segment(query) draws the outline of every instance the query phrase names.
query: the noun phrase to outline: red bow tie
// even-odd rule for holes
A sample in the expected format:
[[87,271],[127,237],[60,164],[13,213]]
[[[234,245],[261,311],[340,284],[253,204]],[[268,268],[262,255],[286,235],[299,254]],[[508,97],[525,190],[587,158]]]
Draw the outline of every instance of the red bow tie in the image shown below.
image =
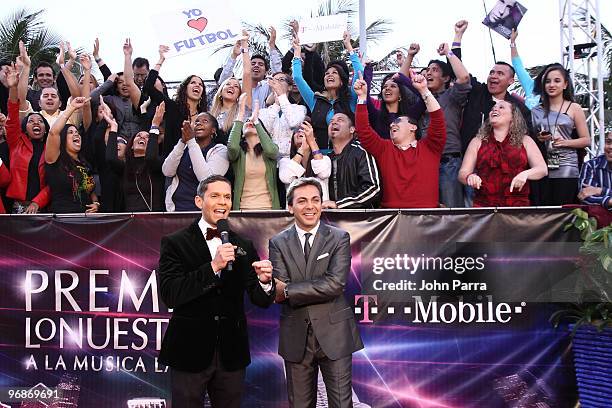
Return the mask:
[[206,234],[206,239],[207,241],[213,239],[213,238],[217,238],[221,239],[220,231],[218,229],[208,228],[207,227]]

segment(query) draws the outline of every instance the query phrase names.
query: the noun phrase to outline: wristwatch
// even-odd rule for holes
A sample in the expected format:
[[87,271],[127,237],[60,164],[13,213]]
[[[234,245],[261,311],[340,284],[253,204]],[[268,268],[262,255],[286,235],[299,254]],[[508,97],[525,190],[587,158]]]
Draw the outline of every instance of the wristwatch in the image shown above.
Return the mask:
[[284,297],[285,299],[289,299],[288,289],[286,285],[285,288],[283,290]]

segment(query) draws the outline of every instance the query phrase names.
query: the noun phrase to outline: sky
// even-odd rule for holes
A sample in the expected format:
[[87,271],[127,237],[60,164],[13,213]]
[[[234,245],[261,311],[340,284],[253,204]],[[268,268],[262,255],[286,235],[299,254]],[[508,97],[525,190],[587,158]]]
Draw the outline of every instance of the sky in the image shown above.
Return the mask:
[[[128,36],[134,48],[133,56],[147,57],[153,65],[158,60],[156,31],[164,28],[153,26],[151,16],[185,4],[186,0],[108,1],[95,3],[80,1],[2,0],[0,18],[25,5],[30,10],[46,9],[43,18],[46,24],[72,45],[91,53],[95,37],[100,38],[101,47],[100,54],[113,71],[121,70],[123,63],[122,44]],[[458,19],[468,20],[469,26],[463,38],[463,60],[468,70],[478,78],[485,79],[493,63],[489,31],[481,22],[485,16],[483,0],[365,0],[366,24],[379,18],[390,19],[392,31],[378,44],[368,43],[368,54],[371,59],[378,60],[395,48],[417,42],[422,48],[415,60],[415,65],[425,65],[430,59],[438,57],[436,51],[441,42],[451,43],[454,35],[453,25]],[[526,67],[560,61],[559,0],[519,0],[528,10],[519,27],[518,49]],[[289,0],[232,0],[233,7],[240,20],[279,28],[286,19],[307,16],[318,7],[319,0],[304,0],[300,2]],[[225,50],[213,55],[205,51],[166,60],[160,75],[168,81],[180,81],[192,73],[211,80],[215,70],[222,65],[229,52]],[[498,60],[510,60],[509,41],[492,31],[493,43]],[[612,1],[600,0],[602,21],[605,26],[612,29]],[[201,1],[204,14],[207,7],[225,5],[229,0]],[[283,54],[289,49],[289,42],[279,39],[277,44]],[[484,0],[484,4],[489,11],[497,0]]]

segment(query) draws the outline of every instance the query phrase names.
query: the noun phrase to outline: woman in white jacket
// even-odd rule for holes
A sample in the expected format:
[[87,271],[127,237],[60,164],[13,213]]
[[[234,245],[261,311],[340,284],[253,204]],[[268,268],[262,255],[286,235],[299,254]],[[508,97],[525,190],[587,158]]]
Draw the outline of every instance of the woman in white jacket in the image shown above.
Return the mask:
[[166,191],[165,205],[167,211],[199,211],[195,204],[194,199],[199,182],[212,175],[225,175],[229,167],[227,147],[221,144],[215,144],[213,141],[219,128],[216,118],[209,113],[203,112],[196,117],[193,128],[188,121],[183,121],[181,138],[165,160],[162,166],[162,171],[165,176],[173,178]]
[[323,201],[329,200],[328,180],[331,174],[331,161],[329,157],[322,154],[317,144],[311,124],[305,121],[298,130],[294,132],[292,139],[290,153],[289,157],[282,158],[279,162],[279,177],[286,187],[294,180],[304,176],[311,177],[315,177],[320,181],[323,188]]
[[273,77],[268,80],[268,84],[273,91],[269,98],[274,98],[274,103],[268,107],[259,111],[259,119],[272,138],[272,140],[279,148],[279,152],[278,159],[286,158],[290,158],[290,150],[292,143],[293,129],[297,129],[304,120],[306,113],[306,107],[304,106],[290,103],[288,99],[287,94],[293,82],[290,76],[282,72],[277,72]]

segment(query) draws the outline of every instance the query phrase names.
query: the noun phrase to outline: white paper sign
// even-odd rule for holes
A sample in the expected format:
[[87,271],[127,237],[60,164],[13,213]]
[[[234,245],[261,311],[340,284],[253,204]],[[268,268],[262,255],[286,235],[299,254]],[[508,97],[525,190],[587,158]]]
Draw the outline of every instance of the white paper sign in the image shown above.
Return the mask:
[[166,57],[173,57],[193,52],[216,48],[221,45],[229,43],[233,44],[241,37],[241,27],[239,19],[232,13],[229,7],[221,7],[218,1],[209,1],[203,0],[178,6],[163,13],[152,16],[152,21],[159,43],[171,47]]
[[347,31],[347,13],[342,13],[331,16],[327,16],[305,19],[299,22],[299,39],[301,44],[308,44],[325,42],[330,41],[342,40],[344,32]]

